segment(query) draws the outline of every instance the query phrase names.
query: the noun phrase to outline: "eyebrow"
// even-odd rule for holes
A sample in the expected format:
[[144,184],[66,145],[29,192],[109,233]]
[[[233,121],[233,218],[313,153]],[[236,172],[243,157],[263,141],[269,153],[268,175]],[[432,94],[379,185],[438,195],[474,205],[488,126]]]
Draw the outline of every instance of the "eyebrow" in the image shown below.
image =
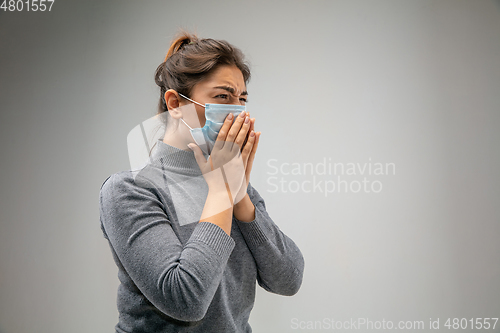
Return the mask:
[[[233,87],[227,86],[217,86],[213,88],[216,89],[222,89],[227,91],[234,95],[235,93],[235,89]],[[243,95],[248,95],[248,92],[246,91],[244,91],[240,94]]]

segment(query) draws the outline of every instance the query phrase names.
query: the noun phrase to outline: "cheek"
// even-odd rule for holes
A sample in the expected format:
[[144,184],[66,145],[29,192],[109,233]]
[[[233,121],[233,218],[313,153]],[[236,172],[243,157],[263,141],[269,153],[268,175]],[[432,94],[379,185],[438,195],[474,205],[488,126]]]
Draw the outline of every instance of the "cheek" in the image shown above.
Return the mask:
[[182,117],[187,124],[191,127],[194,128],[203,127],[205,122],[205,114],[204,116],[205,111],[203,107],[195,107],[192,103],[181,107],[183,108],[182,113]]

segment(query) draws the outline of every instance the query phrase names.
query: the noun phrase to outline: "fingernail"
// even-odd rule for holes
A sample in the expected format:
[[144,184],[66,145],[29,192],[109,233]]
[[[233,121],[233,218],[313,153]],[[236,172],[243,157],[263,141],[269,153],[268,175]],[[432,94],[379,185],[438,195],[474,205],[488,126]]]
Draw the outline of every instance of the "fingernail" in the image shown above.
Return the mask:
[[245,116],[246,112],[244,111],[242,111],[239,116],[243,118]]
[[193,150],[192,146],[191,145],[193,144],[188,144],[187,147],[192,150]]
[[248,124],[250,119],[249,119],[248,115],[245,119],[244,123],[247,124]]
[[231,113],[229,113],[227,117],[228,120],[229,118],[229,120],[233,119],[233,114]]
[[254,137],[255,136],[255,132],[253,130],[250,134],[250,137]]

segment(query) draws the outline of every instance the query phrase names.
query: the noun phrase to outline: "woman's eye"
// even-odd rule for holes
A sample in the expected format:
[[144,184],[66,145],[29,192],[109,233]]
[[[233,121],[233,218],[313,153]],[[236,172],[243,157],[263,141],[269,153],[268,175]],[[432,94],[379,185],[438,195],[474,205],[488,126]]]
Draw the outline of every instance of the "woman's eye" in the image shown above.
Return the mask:
[[247,101],[247,99],[245,98],[240,98],[240,100],[241,102],[246,103]]
[[217,95],[216,98],[220,98],[227,99],[228,97],[228,95],[226,94],[219,94],[221,95]]

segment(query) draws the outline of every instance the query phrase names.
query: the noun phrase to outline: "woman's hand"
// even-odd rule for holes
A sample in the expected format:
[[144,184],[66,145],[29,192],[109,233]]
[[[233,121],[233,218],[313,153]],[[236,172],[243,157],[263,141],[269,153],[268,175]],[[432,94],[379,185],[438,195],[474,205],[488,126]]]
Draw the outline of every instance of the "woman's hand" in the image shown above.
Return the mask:
[[248,133],[253,126],[254,120],[251,120],[246,112],[242,112],[233,123],[233,114],[231,113],[227,116],[220,130],[214,146],[207,161],[198,146],[191,144],[188,146],[194,151],[196,160],[209,187],[209,191],[220,193],[225,192],[229,195],[231,203],[234,204],[237,195],[240,191],[241,187],[245,187],[244,191],[246,192],[247,176],[246,168],[250,157],[252,153],[253,142],[255,141],[255,134]]
[[249,222],[255,218],[255,208],[246,192],[248,185],[253,162],[261,132],[255,133],[253,130],[255,119],[250,119],[248,113],[242,112],[233,123],[233,115],[229,114],[219,132],[216,142],[209,158],[206,160],[200,148],[193,143],[188,146],[194,151],[196,160],[209,187],[209,191],[200,220],[209,222],[219,225],[229,236],[231,229],[232,214],[239,220]]
[[258,145],[261,133],[262,132],[254,132],[255,118],[251,118],[250,123],[249,134],[244,140],[242,148],[242,158],[244,162],[245,170],[245,177],[238,193],[235,199],[234,203],[239,204],[242,199],[247,195],[247,189],[250,179],[250,175],[252,168],[255,155]]

